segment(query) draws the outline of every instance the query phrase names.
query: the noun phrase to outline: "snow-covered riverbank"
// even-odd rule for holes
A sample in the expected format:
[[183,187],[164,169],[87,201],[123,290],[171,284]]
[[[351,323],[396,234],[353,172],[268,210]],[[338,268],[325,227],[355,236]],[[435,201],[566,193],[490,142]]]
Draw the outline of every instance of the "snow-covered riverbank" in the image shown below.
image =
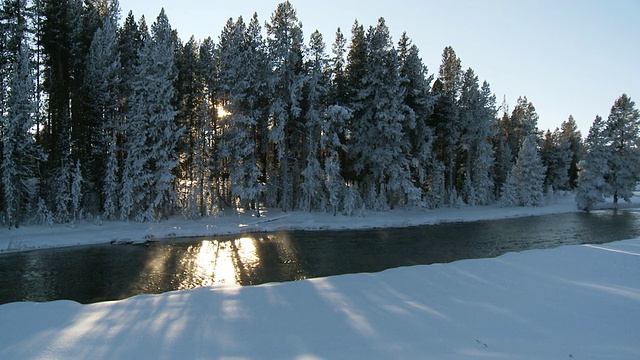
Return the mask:
[[296,211],[288,212],[273,209],[265,210],[260,218],[253,214],[236,214],[227,213],[221,216],[196,220],[187,220],[179,216],[157,223],[118,222],[83,222],[73,227],[67,225],[41,226],[32,226],[10,229],[0,228],[0,253],[7,252],[114,242],[141,242],[151,239],[159,239],[177,237],[215,236],[237,234],[248,232],[267,232],[282,229],[311,230],[332,230],[378,228],[383,227],[402,227],[433,224],[443,222],[487,220],[524,216],[573,212],[577,211],[573,195],[568,195],[555,198],[547,206],[527,208],[503,208],[497,205],[429,210],[422,209],[412,210],[395,210],[350,217],[327,214]]
[[494,259],[468,260],[448,264],[399,268],[373,274],[359,274],[250,287],[215,287],[155,295],[144,295],[121,301],[82,305],[67,301],[44,303],[13,303],[0,306],[0,358],[5,359],[152,359],[478,359],[640,359],[640,239],[595,246],[573,246],[508,254]]

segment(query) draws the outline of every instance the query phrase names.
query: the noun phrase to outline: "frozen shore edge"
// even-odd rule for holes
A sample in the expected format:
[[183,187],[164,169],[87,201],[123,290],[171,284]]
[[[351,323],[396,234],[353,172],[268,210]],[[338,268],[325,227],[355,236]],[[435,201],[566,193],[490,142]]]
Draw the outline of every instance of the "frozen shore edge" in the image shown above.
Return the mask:
[[213,217],[190,220],[178,215],[160,222],[146,223],[115,221],[82,221],[73,226],[66,224],[57,224],[52,226],[34,225],[9,229],[0,227],[0,254],[14,252],[64,247],[114,243],[141,243],[151,240],[155,241],[169,238],[208,237],[217,237],[283,230],[303,230],[307,231],[338,230],[352,230],[378,228],[396,228],[452,222],[490,220],[517,217],[577,212],[573,196],[568,195],[554,198],[549,205],[531,208],[503,208],[497,205],[455,208],[402,210],[392,210],[380,212],[369,212],[361,216],[345,216],[314,212],[294,211],[284,212],[278,209],[262,209],[260,218],[250,214],[228,213]]
[[[277,209],[262,209],[260,218],[250,213],[243,214],[229,213],[193,220],[178,216],[155,223],[147,223],[112,221],[85,221],[73,226],[64,224],[49,226],[36,225],[10,229],[4,228],[0,229],[0,254],[6,253],[65,247],[101,244],[139,243],[175,238],[219,237],[284,230],[317,231],[356,230],[378,228],[397,228],[437,224],[447,222],[465,222],[577,212],[573,194],[555,197],[546,206],[532,207],[503,208],[498,205],[452,208],[405,210],[401,209],[378,212],[369,212],[362,216],[345,216],[314,212],[294,211],[287,212]],[[619,207],[636,207],[640,203],[620,204]],[[611,207],[611,204],[602,204],[602,208]]]

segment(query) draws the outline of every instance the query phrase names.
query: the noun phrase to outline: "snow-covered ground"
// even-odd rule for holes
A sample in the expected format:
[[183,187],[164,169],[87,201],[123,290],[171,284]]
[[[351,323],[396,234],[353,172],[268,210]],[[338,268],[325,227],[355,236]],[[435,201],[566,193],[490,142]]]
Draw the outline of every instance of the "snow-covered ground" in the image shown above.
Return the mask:
[[[445,264],[399,268],[373,274],[356,274],[250,287],[221,286],[155,295],[143,295],[120,301],[83,305],[68,301],[41,303],[15,303],[0,305],[0,359],[66,359],[77,358],[106,359],[174,359],[465,359],[640,359],[640,238],[596,246],[574,246],[507,254],[494,259],[468,260]],[[156,224],[121,223],[81,224],[76,227],[32,227],[0,231],[2,252],[123,240],[141,240],[174,236],[216,235],[280,229],[349,229],[429,224],[445,221],[466,221],[575,211],[573,197],[564,197],[544,208],[500,208],[495,206],[429,211],[393,211],[353,218],[313,213],[268,211],[260,219],[247,215],[229,215],[196,221],[174,219]]]
[[195,220],[187,220],[179,216],[158,223],[112,222],[85,221],[73,227],[68,225],[40,226],[24,226],[17,229],[0,228],[0,253],[5,252],[114,242],[140,242],[152,239],[224,235],[252,232],[272,231],[280,229],[325,230],[357,229],[391,227],[402,227],[432,224],[444,222],[486,220],[523,216],[573,212],[577,211],[573,195],[557,197],[548,206],[525,208],[503,208],[497,205],[429,210],[421,209],[411,210],[394,210],[377,213],[368,213],[361,216],[335,216],[331,214],[303,212],[299,211],[287,212],[272,209],[263,211],[260,217],[248,213],[244,214],[228,213],[220,216]]
[[449,264],[398,268],[374,274],[357,274],[251,287],[214,287],[156,295],[144,295],[121,301],[82,305],[67,301],[44,303],[13,303],[0,306],[0,359],[379,359],[640,359],[640,239],[596,246],[575,246],[508,254],[494,259],[468,260]]

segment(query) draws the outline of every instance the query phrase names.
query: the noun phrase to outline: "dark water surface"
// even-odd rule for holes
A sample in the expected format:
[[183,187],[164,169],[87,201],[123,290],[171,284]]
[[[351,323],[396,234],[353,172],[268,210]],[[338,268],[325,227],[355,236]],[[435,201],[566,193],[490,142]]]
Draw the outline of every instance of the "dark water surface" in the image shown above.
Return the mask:
[[348,273],[373,272],[395,267],[421,264],[444,263],[464,259],[495,257],[508,252],[557,247],[570,244],[601,243],[640,237],[640,210],[608,210],[589,213],[577,213],[462,223],[453,223],[409,228],[350,231],[331,231],[313,232],[289,231],[266,234],[249,234],[236,236],[194,239],[178,239],[141,245],[104,245],[46,250],[0,255],[0,304],[17,301],[47,301],[65,299],[86,303],[126,298],[138,294],[159,293],[225,283],[236,283],[244,285],[295,280]]

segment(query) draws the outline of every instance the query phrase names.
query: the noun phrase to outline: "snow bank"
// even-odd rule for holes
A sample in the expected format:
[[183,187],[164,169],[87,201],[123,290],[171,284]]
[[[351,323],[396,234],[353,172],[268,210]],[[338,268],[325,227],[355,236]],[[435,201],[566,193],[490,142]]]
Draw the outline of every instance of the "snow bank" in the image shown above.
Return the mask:
[[176,358],[293,359],[456,359],[464,358],[521,359],[640,359],[640,239],[597,246],[575,246],[508,254],[494,259],[468,260],[449,264],[398,268],[374,274],[359,274],[250,287],[214,287],[156,295],[144,295],[121,301],[83,305],[67,301],[44,303],[15,303],[0,305],[0,359],[141,358],[168,359]]
[[445,222],[489,220],[513,217],[574,212],[576,211],[574,197],[570,195],[556,198],[551,204],[541,207],[502,208],[497,205],[472,207],[465,207],[457,209],[448,208],[433,210],[418,209],[410,211],[406,210],[395,210],[377,213],[369,213],[359,217],[335,216],[329,214],[295,211],[286,213],[279,210],[270,209],[263,212],[261,217],[257,217],[253,214],[225,214],[221,216],[196,220],[186,220],[180,216],[157,223],[118,222],[82,223],[72,228],[66,225],[21,227],[17,229],[0,229],[0,253],[5,252],[115,242],[141,242],[151,239],[228,235],[249,232],[265,232],[283,229],[298,230],[335,230],[417,226]]

